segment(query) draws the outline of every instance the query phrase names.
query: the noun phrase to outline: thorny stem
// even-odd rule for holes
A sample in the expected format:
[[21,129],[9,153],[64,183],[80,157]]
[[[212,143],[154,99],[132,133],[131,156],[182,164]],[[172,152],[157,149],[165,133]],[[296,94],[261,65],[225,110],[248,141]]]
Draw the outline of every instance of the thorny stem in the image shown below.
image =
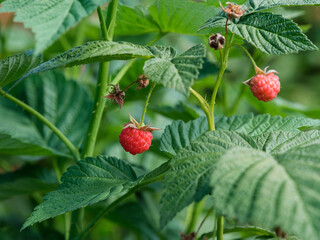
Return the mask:
[[[93,156],[93,154],[97,136],[104,110],[106,99],[103,97],[108,87],[108,82],[109,62],[104,62],[99,64],[99,71],[97,84],[93,110],[91,116],[88,129],[87,136],[84,144],[83,157]],[[113,0],[109,3],[108,16],[108,20],[106,24],[100,5],[97,9],[98,16],[99,18],[102,36],[103,40],[112,41],[113,35],[113,31],[115,20],[117,10],[118,0]],[[72,213],[71,221],[70,234],[70,238],[77,236],[82,230],[83,219],[84,213],[84,208],[80,209]]]
[[[92,156],[94,149],[99,128],[105,105],[106,99],[102,97],[104,96],[107,90],[108,86],[107,84],[108,80],[109,62],[103,62],[105,63],[100,63],[99,67],[99,71],[98,80],[95,98],[94,105],[94,109],[93,109],[89,125],[87,137],[84,146],[83,157]],[[100,7],[97,8],[97,12],[99,17],[100,24],[102,36],[104,40],[112,41],[113,35],[113,30],[110,28],[114,28],[113,19],[116,15],[118,0],[114,0],[109,4],[112,4],[111,13],[112,18],[109,21],[107,25],[111,27],[108,29],[101,9]]]
[[66,146],[69,150],[70,152],[73,156],[75,160],[79,160],[79,153],[77,149],[67,137],[53,124],[40,113],[31,107],[20,100],[0,89],[0,95],[1,95],[19,106],[23,109],[27,111],[41,121],[41,122],[52,130],[54,134],[56,134],[59,138]]
[[153,83],[153,84],[150,89],[146,100],[142,115],[140,122],[140,126],[144,125],[143,124],[144,119],[147,109],[149,102],[152,92],[156,85],[156,83]]

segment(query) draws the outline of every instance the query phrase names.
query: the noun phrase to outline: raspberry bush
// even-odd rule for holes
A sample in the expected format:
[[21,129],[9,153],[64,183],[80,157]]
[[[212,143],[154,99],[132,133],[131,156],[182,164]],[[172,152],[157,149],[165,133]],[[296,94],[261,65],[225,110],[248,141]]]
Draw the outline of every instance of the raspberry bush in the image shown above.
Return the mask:
[[[2,0],[0,9],[1,31],[0,38],[0,181],[0,239],[64,239],[69,240],[92,239],[226,239],[320,240],[320,110],[301,105],[308,98],[317,103],[316,83],[310,88],[315,94],[306,94],[309,76],[315,72],[319,77],[317,47],[307,36],[310,25],[296,24],[292,19],[305,16],[305,12],[319,11],[320,0],[241,0],[234,2],[175,0],[134,1],[124,0],[18,1]],[[292,81],[304,79],[303,84],[293,88]],[[307,72],[301,70],[301,66],[312,65]],[[304,60],[312,53],[312,61]],[[260,69],[268,65],[274,70]]]

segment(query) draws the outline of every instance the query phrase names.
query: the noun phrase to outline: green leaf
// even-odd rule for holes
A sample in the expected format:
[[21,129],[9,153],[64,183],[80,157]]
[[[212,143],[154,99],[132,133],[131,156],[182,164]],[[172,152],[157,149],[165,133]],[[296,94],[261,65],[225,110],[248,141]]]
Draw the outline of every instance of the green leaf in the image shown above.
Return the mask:
[[136,183],[136,176],[131,166],[120,160],[114,157],[100,156],[96,158],[86,158],[78,162],[77,165],[71,167],[63,175],[61,179],[62,182],[59,186],[56,191],[51,192],[44,197],[45,201],[36,207],[30,218],[25,223],[22,228],[23,229],[36,223],[56,216],[60,214],[78,209],[98,202],[106,199],[112,196],[117,196],[128,189]]
[[246,13],[248,14],[248,13],[260,11],[271,8],[283,6],[301,6],[314,5],[318,5],[320,4],[320,0],[273,0],[249,0],[243,5],[246,7],[247,11]]
[[209,172],[213,172],[211,184],[213,191],[214,205],[217,212],[226,215],[231,218],[236,218],[243,223],[253,223],[266,228],[272,229],[279,226],[286,232],[292,232],[309,239],[316,239],[320,238],[320,233],[317,225],[320,220],[320,178],[318,173],[320,168],[320,131],[296,132],[274,131],[264,133],[254,137],[239,133],[228,131],[206,132],[189,146],[183,149],[171,161],[171,168],[164,181],[164,191],[162,197],[162,224],[164,224],[174,215],[167,210],[179,208],[192,200],[199,179]]
[[[318,48],[314,45],[294,22],[279,15],[266,12],[259,12],[246,15],[228,25],[228,30],[244,39],[257,48],[266,53],[271,54],[280,54],[297,53],[298,51],[317,50]],[[225,25],[226,19],[224,16],[218,16],[209,20],[199,29],[201,30],[207,28],[221,28]]]
[[134,58],[145,58],[147,59],[156,56],[146,47],[125,42],[94,41],[91,41],[67,51],[48,61],[41,64],[37,67],[33,69],[26,74],[21,78],[17,81],[19,82],[25,78],[33,74],[50,70],[60,67],[70,67],[78,65],[91,63],[96,62],[104,62],[114,60],[126,60]]
[[170,0],[157,0],[156,3],[150,6],[149,9],[150,14],[160,27],[162,33],[170,32],[186,34],[196,35],[197,33],[198,26],[209,17],[215,16],[220,9],[221,8],[210,7],[197,3],[187,0],[178,0],[174,1]]
[[317,50],[317,48],[302,32],[302,31],[294,22],[279,15],[275,15],[271,13],[263,12],[258,13],[250,14],[243,17],[235,24],[228,25],[228,29],[232,32],[238,35],[250,43],[264,52],[270,54],[282,54],[295,53],[299,51]]
[[[208,184],[211,172],[208,166],[205,167],[191,166],[185,172],[177,165],[174,157],[169,164],[171,168],[165,178],[164,185],[164,192],[161,198],[161,226],[163,226],[175,216],[175,214],[193,201],[198,199],[205,194],[208,189]],[[225,117],[215,117],[216,130],[226,130],[243,134],[249,137],[257,137],[263,134],[267,134],[273,131],[283,131],[295,133],[300,133],[300,128],[304,126],[318,126],[320,120],[316,120],[302,117],[289,117],[283,118],[279,116],[272,117],[268,114],[255,116],[252,114],[245,114],[247,115],[235,116],[229,118]],[[179,154],[187,146],[205,132],[208,125],[202,117],[186,124],[180,121],[175,121],[169,126],[167,126],[161,138],[161,150],[173,155]],[[241,139],[228,139],[228,137],[222,137],[226,139],[226,143],[234,145],[231,141],[235,142],[237,147],[237,142],[241,142]],[[190,136],[196,133],[192,140]],[[203,127],[203,131],[199,130]]]
[[[175,58],[175,52],[169,48],[164,52],[165,48],[161,48],[160,55],[156,58],[151,59],[145,62],[144,69],[143,67],[144,72],[148,77],[151,80],[161,84],[169,88],[174,88],[179,91],[185,94],[189,94],[189,87],[193,86],[193,81],[197,78],[199,74],[199,70],[202,66],[203,61],[202,58],[205,57],[205,48],[203,44],[199,44],[194,46],[179,56]],[[151,50],[153,49],[150,50],[155,51],[155,49]]]
[[35,34],[36,42],[35,55],[43,51],[49,46],[71,27],[77,24],[80,20],[89,15],[99,6],[107,2],[109,0],[69,0],[65,1],[57,0],[35,0],[31,1],[27,0],[7,0],[2,3],[2,7],[0,8],[0,12],[15,12],[15,22],[23,22],[26,28],[31,28]]
[[229,118],[225,117],[216,117],[215,119],[216,129],[221,130],[228,130],[246,134],[251,136],[255,136],[272,131],[276,131],[281,130],[285,131],[300,132],[300,127],[305,127],[320,126],[320,120],[302,117],[291,116],[283,118],[280,116],[274,116],[272,117],[268,114],[264,114],[255,116],[251,113],[252,114],[248,114],[237,116],[233,116]]
[[161,32],[160,26],[157,23],[152,17],[149,12],[147,7],[138,6],[134,8],[129,7],[121,4],[119,4],[118,7],[116,22],[117,26],[115,29],[115,35],[137,35],[156,32]]
[[[291,116],[283,118],[279,116],[274,116],[272,117],[268,114],[254,116],[252,113],[238,116],[233,116],[229,118],[225,117],[216,117],[215,120],[216,130],[228,130],[246,134],[252,136],[258,136],[263,133],[279,130],[287,131],[300,132],[300,130],[311,130],[318,129],[320,125],[320,120],[301,117],[295,117]],[[179,150],[189,145],[194,140],[208,130],[208,125],[205,117],[201,117],[186,123],[180,120],[174,121],[166,127],[160,141],[160,150],[168,153],[175,156]]]
[[220,8],[210,7],[206,6],[203,4],[197,3],[187,0],[177,0],[173,1],[169,0],[157,0],[152,6],[141,6],[133,8],[127,6],[119,5],[119,10],[117,13],[117,27],[115,30],[116,35],[137,35],[154,32],[167,33],[171,32],[174,33],[179,33],[193,35],[197,35],[197,29],[205,20],[217,14]]
[[[86,109],[91,109],[92,101],[87,91],[75,81],[67,81],[62,74],[55,72],[49,72],[42,75],[33,76],[16,89],[13,94],[41,113],[63,133],[67,136],[72,143],[76,146],[80,144],[88,126],[90,114]],[[53,155],[70,156],[69,151],[61,141],[48,127],[44,125],[38,120],[3,98],[0,98],[0,116],[7,116],[0,119],[0,153],[14,155]]]
[[195,120],[190,121],[186,123],[180,120],[174,121],[169,125],[165,129],[163,134],[160,140],[160,150],[168,153],[172,155],[176,155],[179,150],[185,147],[190,145],[190,143],[201,135],[208,130],[208,125],[207,121],[205,117],[200,117]]
[[41,60],[41,58],[36,58],[27,52],[21,54],[10,56],[7,58],[0,61],[0,87],[2,87],[16,80],[33,68],[40,64]]

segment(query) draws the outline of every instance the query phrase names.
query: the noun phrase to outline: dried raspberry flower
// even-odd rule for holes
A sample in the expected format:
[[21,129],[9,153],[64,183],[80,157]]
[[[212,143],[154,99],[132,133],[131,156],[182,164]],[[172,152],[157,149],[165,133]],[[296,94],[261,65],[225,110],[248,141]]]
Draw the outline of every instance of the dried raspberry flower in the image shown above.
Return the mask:
[[240,5],[236,5],[232,3],[229,2],[225,3],[229,5],[225,8],[222,6],[221,2],[219,2],[220,5],[222,10],[227,14],[229,20],[230,19],[235,18],[239,18],[247,11],[245,10],[241,10],[241,6]]
[[119,84],[117,85],[109,84],[110,87],[111,85],[113,89],[112,90],[108,95],[104,96],[105,98],[113,100],[120,105],[120,109],[122,108],[125,96],[125,92],[121,90],[120,91]]
[[143,88],[146,88],[149,84],[149,80],[146,75],[143,74],[139,76],[137,80],[138,84],[137,90],[138,89],[139,90]]
[[259,100],[266,102],[271,100],[275,98],[279,92],[280,90],[280,84],[279,77],[274,73],[278,74],[275,70],[271,70],[267,72],[266,73],[267,67],[263,70],[262,70],[256,66],[255,67],[256,71],[256,75],[243,83],[251,87],[250,88],[254,96]]
[[225,37],[222,35],[218,33],[214,34],[212,34],[209,38],[209,45],[210,47],[215,49],[216,50],[222,49],[224,47],[225,41]]

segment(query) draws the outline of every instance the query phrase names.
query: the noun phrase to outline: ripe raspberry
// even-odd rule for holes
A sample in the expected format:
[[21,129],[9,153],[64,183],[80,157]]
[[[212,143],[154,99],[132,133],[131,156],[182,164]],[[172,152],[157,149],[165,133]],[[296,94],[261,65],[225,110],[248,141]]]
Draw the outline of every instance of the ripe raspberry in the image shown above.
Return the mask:
[[125,151],[129,152],[133,155],[135,155],[143,152],[149,149],[153,137],[152,132],[139,130],[135,128],[128,127],[123,129],[119,137],[120,144],[121,144]]
[[126,151],[134,155],[145,152],[147,150],[148,150],[151,144],[152,138],[153,138],[152,131],[157,130],[158,130],[158,128],[154,128],[149,125],[144,125],[142,122],[141,126],[131,115],[130,117],[130,123],[125,124],[125,126],[121,132],[119,136],[119,140],[121,145],[124,149]]
[[275,98],[279,92],[280,90],[280,86],[279,77],[273,73],[277,73],[273,70],[272,70],[266,73],[262,70],[257,72],[257,75],[253,77],[244,83],[250,86],[250,88],[254,96],[259,100],[266,102],[271,100]]

